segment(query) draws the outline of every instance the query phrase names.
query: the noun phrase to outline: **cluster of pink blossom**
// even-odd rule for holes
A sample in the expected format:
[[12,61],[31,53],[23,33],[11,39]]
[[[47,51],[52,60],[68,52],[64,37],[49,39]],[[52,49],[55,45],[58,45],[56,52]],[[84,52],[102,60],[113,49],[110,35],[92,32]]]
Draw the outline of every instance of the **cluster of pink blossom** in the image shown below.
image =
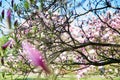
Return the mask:
[[[94,17],[93,16],[92,20],[88,20],[87,23],[83,22],[84,23],[80,26],[82,27],[74,27],[76,26],[72,27],[71,25],[70,30],[72,37],[81,43],[85,43],[89,41],[94,42],[108,43],[112,43],[114,44],[119,42],[119,37],[118,39],[119,34],[120,33],[116,32],[120,30],[119,23],[120,25],[120,17],[119,13],[112,13],[108,11],[107,14],[106,18],[105,16],[100,16],[100,18]],[[98,57],[97,56],[96,52],[97,53],[96,49],[98,49],[98,47],[95,48],[89,47],[85,48],[83,48],[79,49],[83,52],[84,52],[84,54],[89,56],[90,60],[95,61],[100,60],[96,58]],[[82,70],[79,70],[78,73],[78,77],[82,77],[86,71],[90,69],[91,68],[86,68]],[[107,53],[105,52],[110,48],[106,48],[104,49],[104,46],[102,49],[105,50],[104,53]],[[75,56],[74,59],[75,57],[74,61],[78,62],[81,60],[79,59],[77,60],[79,61],[75,60],[76,58]],[[87,28],[84,28],[84,26],[86,26],[87,24]],[[108,55],[109,57],[109,54],[105,54]],[[102,54],[102,51],[101,52]]]
[[92,69],[90,68],[94,66],[79,66],[83,68],[83,69],[77,71],[77,75],[76,75],[78,80],[81,80],[79,79],[85,76],[85,74],[86,74]]
[[[117,37],[119,34],[117,32],[116,33],[114,29],[116,29],[116,31],[118,30],[119,32],[120,28],[119,26],[120,22],[120,18],[119,13],[117,13],[114,15],[112,15],[114,14],[108,11],[107,14],[106,18],[105,16],[100,16],[99,15],[100,19],[94,16],[92,19],[92,20],[83,21],[83,24],[81,24],[81,27],[77,27],[73,26],[75,27],[70,27],[70,30],[73,37],[78,41],[82,43],[89,41],[87,40],[92,41],[97,41],[102,40],[99,42],[110,42],[114,43],[115,37]],[[85,27],[86,26],[88,27]]]

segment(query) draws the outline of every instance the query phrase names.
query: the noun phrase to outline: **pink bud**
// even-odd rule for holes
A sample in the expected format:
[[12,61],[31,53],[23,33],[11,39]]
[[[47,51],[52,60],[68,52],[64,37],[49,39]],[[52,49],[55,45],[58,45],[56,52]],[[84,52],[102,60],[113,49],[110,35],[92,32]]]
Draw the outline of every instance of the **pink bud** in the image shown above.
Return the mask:
[[25,52],[27,57],[28,57],[29,61],[31,61],[31,63],[35,66],[41,66],[43,70],[47,73],[50,73],[50,71],[47,66],[44,60],[41,52],[40,52],[28,42],[26,41],[24,41],[22,42],[23,52]]
[[10,44],[12,40],[9,40],[9,41],[5,43],[2,47],[3,50],[5,50]]
[[11,15],[11,11],[10,8],[7,12],[7,17],[9,17],[10,19]]

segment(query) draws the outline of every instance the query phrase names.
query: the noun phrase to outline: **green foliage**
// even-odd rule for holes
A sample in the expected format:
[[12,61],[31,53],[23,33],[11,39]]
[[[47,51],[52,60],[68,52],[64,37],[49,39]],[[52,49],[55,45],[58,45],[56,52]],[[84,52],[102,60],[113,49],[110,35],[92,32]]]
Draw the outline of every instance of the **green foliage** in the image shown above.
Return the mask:
[[33,4],[35,3],[35,0],[30,0],[30,3]]
[[5,44],[8,40],[8,36],[2,36],[0,39],[0,56],[2,56],[6,55],[4,51],[2,50],[1,46]]
[[27,11],[28,10],[30,5],[29,6],[29,2],[25,0],[24,3],[24,7]]
[[[24,80],[22,79],[27,80],[49,80],[51,79],[39,78],[40,79],[36,78],[38,76],[34,76],[32,75],[27,77],[29,78],[26,78],[21,75],[22,76],[15,75],[14,74],[13,79],[18,80]],[[110,80],[108,77],[108,79],[103,76],[97,75],[93,75],[95,76],[89,76],[82,78],[79,79],[81,80]],[[77,79],[75,75],[69,75],[62,77],[58,77],[58,79],[56,80],[77,80]],[[11,75],[7,74],[5,75],[7,75],[5,80],[10,80],[11,79]],[[112,79],[114,80],[120,80],[120,77],[116,77],[114,78]],[[3,80],[2,75],[0,72],[0,80]]]
[[2,36],[0,39],[0,46],[1,46],[6,42],[8,41],[8,36]]
[[44,0],[40,0],[40,5],[42,11],[44,4]]
[[18,5],[14,4],[13,8],[16,13],[17,10],[17,6]]

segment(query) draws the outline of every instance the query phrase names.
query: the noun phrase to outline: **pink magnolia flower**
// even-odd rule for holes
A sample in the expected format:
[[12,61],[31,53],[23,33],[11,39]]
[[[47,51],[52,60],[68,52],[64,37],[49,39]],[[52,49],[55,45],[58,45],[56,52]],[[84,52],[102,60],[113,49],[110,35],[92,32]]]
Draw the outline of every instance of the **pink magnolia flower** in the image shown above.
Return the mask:
[[41,52],[40,52],[28,42],[27,41],[23,41],[22,43],[23,51],[24,53],[25,51],[26,55],[31,62],[34,66],[41,66],[43,70],[47,73],[50,73],[50,71],[45,63],[45,62],[42,56]]
[[11,44],[12,40],[10,40],[7,42],[3,45],[2,46],[3,51],[4,50],[10,45],[11,47]]

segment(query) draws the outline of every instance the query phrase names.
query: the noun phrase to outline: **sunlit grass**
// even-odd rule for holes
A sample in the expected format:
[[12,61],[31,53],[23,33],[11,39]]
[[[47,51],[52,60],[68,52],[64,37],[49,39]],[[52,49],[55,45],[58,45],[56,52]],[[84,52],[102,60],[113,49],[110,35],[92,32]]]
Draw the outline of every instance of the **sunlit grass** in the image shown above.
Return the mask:
[[[47,78],[49,79],[41,78],[39,77],[38,79],[37,76],[33,75],[29,76],[26,78],[22,76],[13,75],[12,77],[9,75],[7,75],[5,79],[4,77],[3,79],[2,74],[0,74],[0,80],[53,80],[51,79]],[[109,78],[105,78],[104,76],[96,75],[89,75],[83,78],[78,79],[80,80],[112,80]],[[70,75],[66,75],[62,77],[63,76],[60,76],[56,79],[59,80],[78,80],[76,76],[72,74],[68,74]],[[114,77],[113,80],[120,80],[120,77]]]

